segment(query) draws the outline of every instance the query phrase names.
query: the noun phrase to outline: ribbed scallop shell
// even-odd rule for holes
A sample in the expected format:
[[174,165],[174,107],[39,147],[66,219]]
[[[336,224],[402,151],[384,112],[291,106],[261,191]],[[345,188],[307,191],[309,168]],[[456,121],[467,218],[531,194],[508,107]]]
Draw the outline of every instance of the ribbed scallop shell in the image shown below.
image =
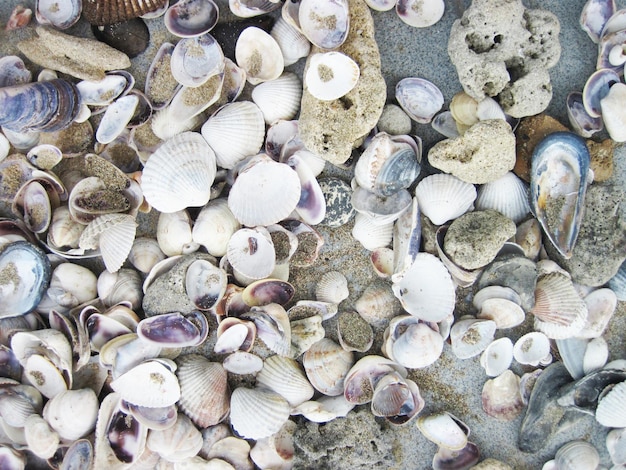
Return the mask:
[[615,385],[599,402],[596,411],[596,420],[601,424],[607,427],[618,428],[622,428],[626,427],[626,381]]
[[369,215],[361,213],[356,213],[354,224],[352,231],[352,236],[363,245],[364,248],[370,251],[389,245],[391,243],[393,234],[393,221],[383,224],[375,223]]
[[263,368],[258,374],[256,378],[257,386],[265,387],[279,394],[288,401],[291,406],[294,407],[312,398],[315,390],[310,384],[298,363],[293,359],[276,355],[267,358],[264,362]]
[[295,63],[301,58],[308,56],[311,48],[311,43],[304,35],[290,24],[281,16],[277,20],[272,28],[270,34],[277,42],[282,52],[285,66],[291,65]]
[[99,249],[107,270],[110,272],[116,272],[121,268],[131,250],[135,237],[137,225],[133,216],[126,214],[105,214],[91,221],[82,233],[79,242],[79,246],[84,249]]
[[316,53],[310,56],[308,60],[308,67],[305,73],[304,80],[304,87],[309,93],[319,100],[326,101],[330,101],[338,99],[350,92],[356,85],[360,76],[360,69],[358,64],[351,58],[347,55],[337,51],[332,51],[323,53]]
[[315,289],[316,299],[327,302],[338,304],[349,296],[348,283],[345,275],[338,271],[330,271],[323,274],[317,283]]
[[260,439],[271,435],[279,431],[283,424],[288,420],[291,406],[285,399],[275,392],[263,389],[251,389],[240,387],[232,391],[231,400],[230,422],[233,428],[240,436],[246,439]]
[[177,367],[176,373],[180,387],[180,398],[178,402],[179,409],[189,417],[200,429],[215,425],[222,421],[228,413],[230,404],[229,389],[227,381],[227,374],[221,364],[215,362],[211,362],[203,356],[196,354],[191,354],[176,358]]
[[456,218],[468,211],[471,207],[477,195],[476,188],[472,184],[462,181],[454,176],[449,174],[435,174],[424,178],[417,186],[415,190],[415,195],[418,201],[420,210],[426,216],[436,225],[440,225],[448,221]]
[[339,345],[330,339],[323,338],[306,351],[303,357],[303,362],[306,374],[313,387],[325,395],[330,396],[336,396],[343,393],[343,388],[344,378],[354,363],[354,358],[353,353],[345,350]]
[[111,382],[111,388],[120,394],[123,400],[139,406],[152,407],[162,407],[171,405],[175,403],[179,400],[181,392],[177,377],[172,371],[160,362],[155,360],[151,360],[142,363],[134,367]]
[[214,152],[198,132],[183,132],[166,141],[150,157],[144,167],[141,183],[141,187],[145,197],[152,207],[162,212],[175,212],[191,206],[202,206],[207,203],[210,197],[210,190],[216,174],[216,158]]
[[88,0],[83,2],[83,15],[86,20],[93,25],[106,25],[126,21],[157,10],[165,5],[168,0]]
[[260,109],[262,111],[265,122],[270,125],[279,120],[290,120],[294,118],[300,109],[300,102],[302,94],[302,84],[296,74],[289,72],[285,72],[279,77],[273,80],[261,83],[252,90],[251,97]]
[[301,188],[299,177],[289,166],[276,162],[265,155],[259,155],[250,160],[241,170],[230,191],[228,198],[228,205],[232,212],[240,223],[245,226],[270,225],[278,222],[286,218],[293,212],[300,198]]
[[508,172],[503,176],[494,181],[489,182],[480,186],[475,203],[476,210],[483,210],[492,209],[498,211],[512,220],[517,224],[523,220],[530,211],[530,206],[528,200],[528,189],[523,181],[512,172]]

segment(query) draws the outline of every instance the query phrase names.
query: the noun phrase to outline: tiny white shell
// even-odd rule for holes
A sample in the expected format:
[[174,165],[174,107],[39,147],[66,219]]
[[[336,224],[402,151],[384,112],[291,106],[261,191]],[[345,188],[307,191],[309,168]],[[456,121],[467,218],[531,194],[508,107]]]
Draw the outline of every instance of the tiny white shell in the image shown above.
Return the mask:
[[550,352],[550,343],[546,335],[540,332],[531,332],[524,335],[517,340],[514,346],[513,353],[515,360],[521,364],[537,366]]
[[350,92],[356,85],[360,76],[360,69],[358,65],[352,58],[338,51],[333,51],[329,52],[312,54],[309,58],[308,65],[304,78],[304,86],[307,91],[316,98],[323,101],[330,101],[338,99]]

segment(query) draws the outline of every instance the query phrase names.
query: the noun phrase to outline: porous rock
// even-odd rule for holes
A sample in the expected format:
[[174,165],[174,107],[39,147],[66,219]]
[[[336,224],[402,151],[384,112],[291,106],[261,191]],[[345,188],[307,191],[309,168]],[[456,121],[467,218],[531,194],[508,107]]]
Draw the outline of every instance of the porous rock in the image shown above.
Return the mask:
[[594,176],[594,181],[601,182],[608,180],[613,174],[613,158],[615,143],[612,139],[606,139],[601,142],[597,142],[589,139],[586,141],[590,154],[590,169],[593,170]]
[[455,176],[464,181],[474,184],[481,184],[496,180],[512,169],[515,164],[515,136],[508,123],[500,119],[479,121],[467,130],[463,136],[444,140],[434,145],[428,153],[428,160],[432,166]]
[[626,259],[626,219],[620,207],[624,205],[626,196],[621,186],[610,184],[592,184],[587,189],[585,200],[585,209],[578,237],[571,258],[567,259],[563,258],[549,241],[544,236],[544,245],[549,256],[570,273],[573,281],[580,284],[594,287],[603,285],[616,274],[621,265]]
[[[375,39],[373,19],[368,6],[363,0],[349,0],[350,18],[350,26],[347,39],[337,50],[352,58],[360,66],[360,78],[356,85],[349,93],[338,99],[327,101],[321,101],[311,95],[305,85],[303,91],[299,121],[299,130],[302,140],[307,148],[333,164],[340,165],[350,158],[353,147],[376,125],[381,115],[386,98],[386,85],[381,72],[381,64],[379,50]],[[313,46],[305,67],[305,73],[312,55],[324,51]]]
[[454,220],[448,228],[444,241],[444,250],[453,262],[466,269],[478,269],[493,261],[505,242],[515,234],[516,230],[515,223],[505,216],[494,210],[469,212]]
[[448,53],[457,70],[460,82],[467,93],[479,101],[487,96],[496,98],[507,113],[514,117],[528,116],[543,111],[549,103],[552,93],[548,70],[558,62],[561,50],[558,38],[560,27],[557,17],[548,11],[524,8],[521,0],[474,0],[461,19],[455,21],[451,29],[448,44]]

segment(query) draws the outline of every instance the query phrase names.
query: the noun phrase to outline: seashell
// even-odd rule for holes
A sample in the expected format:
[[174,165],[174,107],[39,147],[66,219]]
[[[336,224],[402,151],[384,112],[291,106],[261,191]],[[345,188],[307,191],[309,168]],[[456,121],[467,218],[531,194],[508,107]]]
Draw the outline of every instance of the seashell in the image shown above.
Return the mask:
[[[435,470],[443,470],[449,468],[470,468],[477,465],[480,458],[480,453],[477,445],[468,441],[467,445],[459,451],[452,451],[440,446],[433,458],[432,467]],[[487,459],[482,462],[488,462],[485,464],[481,463],[480,465],[497,465],[493,468],[500,468],[500,462],[496,460],[494,464],[492,459]],[[507,464],[502,463],[503,468],[508,468]]]
[[497,377],[507,370],[511,365],[513,358],[513,342],[507,337],[503,337],[491,342],[483,352],[480,358],[480,363],[489,377]]
[[264,362],[263,369],[257,374],[256,381],[257,386],[266,388],[279,394],[288,401],[289,405],[295,407],[312,398],[314,390],[297,362],[293,359],[275,355],[267,358]]
[[349,6],[347,0],[326,0],[322,1],[304,0],[300,2],[298,13],[298,20],[301,31],[309,40],[313,44],[322,49],[334,49],[343,44],[347,37],[350,24]]
[[604,426],[615,428],[624,428],[626,424],[626,411],[623,406],[626,393],[626,381],[619,383],[612,388],[599,400],[595,415],[597,421]]
[[287,421],[275,435],[258,440],[249,452],[250,459],[260,468],[273,468],[280,469],[286,466],[292,465],[294,456],[293,435],[295,433],[297,426],[293,421]]
[[0,286],[2,286],[2,304],[0,308],[0,318],[16,316],[25,314],[33,310],[43,297],[49,284],[51,274],[50,263],[43,251],[31,243],[24,241],[15,241],[4,246],[0,252]]
[[155,360],[148,360],[134,367],[113,380],[110,385],[114,391],[119,393],[122,399],[132,404],[149,407],[163,407],[171,405],[177,402],[180,397],[180,387],[176,376],[174,372],[160,362]]
[[477,106],[476,114],[479,120],[500,119],[506,120],[511,124],[511,128],[515,130],[517,124],[512,124],[508,119],[512,119],[506,115],[498,102],[492,98],[487,96],[480,101]]
[[360,69],[358,64],[349,56],[337,51],[317,53],[310,56],[308,60],[308,65],[303,79],[305,89],[312,95],[319,100],[324,101],[329,101],[336,100],[344,96],[352,90],[356,85],[360,76]]
[[470,126],[476,123],[479,119],[477,115],[478,101],[465,92],[462,91],[455,94],[452,98],[449,108],[454,120],[459,123],[466,126]]
[[566,99],[566,105],[567,113],[571,128],[578,134],[583,137],[588,138],[603,129],[603,122],[601,117],[592,117],[586,110],[583,103],[583,96],[581,92],[570,92]]
[[447,269],[435,256],[427,253],[418,253],[412,266],[407,270],[402,278],[392,284],[393,293],[400,301],[406,311],[422,320],[437,322],[443,320],[454,308],[455,300],[454,285]]
[[151,450],[158,453],[164,460],[171,462],[183,461],[197,455],[199,451],[202,447],[203,441],[202,435],[192,422],[186,415],[179,413],[174,425],[166,429],[160,430],[151,430],[146,440],[146,447]]
[[[0,412],[2,415],[3,423],[15,428],[24,428],[30,416],[38,416],[42,409],[42,396],[34,387],[26,385],[17,385],[17,381],[15,385],[4,383],[5,387],[0,404]],[[31,389],[34,393],[26,392]]]
[[121,213],[129,212],[130,206],[130,200],[124,193],[116,189],[109,187],[100,177],[86,177],[75,184],[69,195],[68,206],[73,220],[86,225],[102,214]]
[[263,361],[258,355],[243,351],[236,351],[224,358],[223,366],[227,372],[239,375],[256,374],[261,371],[263,365]]
[[258,27],[251,26],[244,29],[240,34],[235,45],[235,58],[237,65],[246,71],[247,81],[253,85],[278,78],[283,73],[284,67],[284,60],[280,47],[273,37]]
[[161,430],[169,428],[175,424],[177,417],[177,409],[175,404],[167,407],[155,407],[151,408],[147,407],[142,407],[128,403],[122,401],[121,405],[125,411],[126,411],[141,424],[152,430]]
[[589,341],[586,339],[575,337],[569,337],[571,338],[559,339],[556,340],[556,344],[563,363],[572,377],[576,380],[580,379],[586,375],[583,368],[583,363],[584,357]]
[[124,301],[130,302],[133,309],[137,309],[141,306],[141,302],[143,297],[142,284],[142,280],[138,272],[132,269],[123,268],[114,273],[105,270],[100,275],[97,282],[98,296],[107,308]]
[[91,25],[105,25],[122,22],[157,10],[165,4],[168,0],[125,0],[125,5],[121,6],[117,0],[90,0],[83,5],[83,16]]
[[251,389],[240,387],[233,391],[231,396],[230,417],[232,428],[244,439],[260,439],[271,435],[279,431],[289,417],[290,406],[286,400],[278,394],[272,391],[263,389]]
[[369,215],[361,213],[357,213],[352,231],[352,236],[361,243],[364,248],[370,251],[389,245],[392,240],[393,228],[393,222],[388,222],[384,224],[375,223]]
[[117,99],[107,107],[96,132],[96,140],[102,144],[108,144],[117,138],[123,131],[130,122],[137,110],[140,102],[139,97],[135,94],[129,94]]
[[607,96],[611,87],[615,84],[620,83],[620,77],[613,69],[598,69],[592,74],[588,78],[583,89],[582,94],[583,105],[588,115],[594,118],[598,118],[602,116],[601,103],[602,99]]
[[384,417],[393,424],[404,424],[416,416],[424,407],[425,403],[420,394],[417,384],[411,380],[403,378],[398,372],[391,372],[380,379],[377,384],[373,394],[371,405],[372,413],[376,416],[380,416]]
[[450,111],[443,111],[438,113],[433,117],[431,121],[431,125],[433,129],[447,138],[455,138],[461,136],[457,128],[457,125]]
[[158,50],[146,74],[146,78],[144,92],[152,104],[155,110],[161,109],[169,104],[176,92],[180,87],[180,85],[172,73],[171,68],[171,57],[175,46],[171,43],[165,41]]
[[210,195],[210,189],[216,174],[216,164],[215,155],[213,151],[200,134],[192,132],[183,132],[166,141],[150,157],[144,168],[141,183],[145,198],[153,207],[161,212],[175,212],[191,206],[202,206],[208,202]]
[[570,279],[557,271],[540,277],[537,281],[535,293],[535,305],[530,311],[535,317],[535,329],[544,333],[551,339],[562,339],[574,336],[579,332],[584,325],[588,314],[586,304],[577,294]]
[[96,395],[92,389],[88,388],[76,390],[68,390],[61,392],[50,399],[46,404],[43,410],[43,418],[47,421],[51,428],[57,432],[62,439],[72,441],[82,438],[92,432],[96,425],[96,421],[99,407],[99,403]]
[[12,212],[23,220],[28,229],[35,233],[42,233],[47,230],[52,220],[53,204],[44,186],[35,179],[33,179],[23,185],[15,196],[12,206]]
[[412,198],[408,190],[402,189],[389,196],[380,196],[366,189],[357,186],[352,193],[352,205],[357,212],[368,217],[373,224],[380,225],[387,225],[392,223],[399,218],[402,213],[412,204]]
[[531,208],[542,226],[544,232],[558,251],[566,258],[571,257],[581,223],[585,197],[590,157],[584,139],[572,133],[564,132],[555,132],[543,139],[533,150],[530,191]]
[[226,291],[227,283],[227,273],[223,270],[218,268],[208,261],[199,259],[191,263],[187,269],[185,283],[185,289],[190,299],[199,310],[208,310],[212,308],[219,302]]
[[257,335],[265,344],[268,348],[277,354],[284,356],[289,354],[291,339],[291,328],[287,314],[284,308],[277,304],[267,304],[269,305],[252,307],[249,312],[242,315],[241,318],[254,321],[257,328]]
[[517,224],[523,220],[530,211],[530,207],[528,201],[528,190],[523,181],[512,172],[508,172],[503,176],[493,181],[481,185],[478,191],[475,206],[476,210],[484,210],[491,209],[496,210],[515,222]]
[[207,455],[207,459],[210,461],[217,459],[222,459],[233,466],[230,468],[253,469],[253,465],[249,457],[250,450],[250,444],[243,439],[232,436],[228,436],[216,442],[211,446]]
[[557,468],[567,469],[571,470],[593,468],[598,468],[600,461],[600,457],[598,452],[592,444],[582,440],[575,440],[567,443],[560,447],[557,451],[553,461],[547,463],[553,462]]
[[286,218],[295,208],[300,198],[301,192],[301,186],[297,173],[286,165],[274,161],[266,155],[261,154],[250,159],[246,165],[242,168],[230,191],[228,198],[229,207],[239,222],[244,226],[270,225]]
[[242,299],[248,306],[260,306],[267,305],[271,303],[275,303],[285,306],[293,297],[296,289],[288,282],[277,279],[268,278],[256,281],[246,286],[242,293]]
[[50,144],[41,144],[32,148],[27,154],[27,159],[36,167],[43,170],[50,170],[62,160],[63,154],[59,148]]
[[348,283],[346,278],[340,271],[328,271],[323,274],[315,286],[315,295],[317,300],[338,304],[349,296]]
[[419,182],[415,190],[415,196],[418,200],[420,211],[425,215],[436,225],[441,225],[449,220],[455,219],[469,210],[477,196],[476,188],[471,184],[460,180],[453,175],[445,174],[437,174],[428,176]]
[[257,227],[255,228],[241,228],[231,236],[227,246],[227,253],[228,259],[234,270],[253,280],[260,279],[270,276],[275,266],[275,253],[274,246],[268,231],[263,227]]
[[525,313],[519,303],[505,298],[491,298],[483,301],[481,308],[477,316],[478,318],[492,320],[495,322],[498,329],[505,329],[517,326],[524,322],[525,318]]
[[[138,323],[136,330],[139,338],[147,342],[163,347],[175,348],[176,347],[197,346],[201,344],[205,341],[208,334],[208,322],[205,316],[200,312],[194,312],[186,317],[178,312],[173,312],[145,318]],[[135,404],[139,404],[131,401],[127,400]]]
[[299,31],[301,31],[299,16],[299,10],[301,2],[285,2],[282,7],[281,12],[281,17],[290,25]]
[[305,402],[292,410],[291,414],[296,415],[300,414],[310,421],[318,423],[325,423],[339,417],[345,417],[353,409],[355,405],[347,401],[343,395],[339,395],[333,397],[323,396],[317,400]]
[[488,300],[499,299],[508,300],[519,305],[521,304],[521,299],[518,293],[509,287],[495,285],[491,285],[478,290],[473,296],[472,303],[475,308],[480,311],[483,307],[484,302]]
[[388,11],[394,8],[396,3],[396,0],[366,0],[365,2],[372,10],[379,11]]
[[435,329],[411,315],[401,315],[392,319],[384,334],[383,354],[406,368],[424,368],[434,363],[440,356],[443,350],[443,338]]
[[623,429],[613,429],[607,433],[606,440],[606,446],[610,457],[614,465],[623,465],[626,461],[626,447],[624,444],[624,439],[626,436],[626,431]]
[[[325,330],[322,324],[322,315],[319,314],[291,321],[291,344],[290,357],[297,357],[310,349],[312,345],[316,343],[325,337]],[[289,314],[293,312],[293,307],[289,310]]]
[[353,353],[345,350],[329,338],[323,338],[308,349],[304,354],[303,359],[303,363],[307,377],[315,389],[328,396],[336,396],[343,393],[344,385],[344,378],[354,363]]
[[256,326],[253,322],[244,320],[234,317],[226,317],[220,321],[217,332],[217,340],[214,347],[214,351],[218,354],[232,353],[238,350],[249,351],[252,349],[256,335]]
[[178,404],[179,409],[189,417],[200,429],[215,425],[224,420],[228,413],[230,404],[229,391],[226,372],[220,363],[211,362],[203,356],[196,354],[191,354],[177,358],[176,362],[178,366],[176,373],[180,385],[181,395]]
[[421,222],[419,209],[417,198],[413,198],[410,208],[407,208],[396,221],[394,225],[393,244],[393,274],[391,277],[394,281],[403,277],[406,272],[414,262],[419,250],[421,239]]
[[252,17],[269,13],[280,7],[279,2],[274,2],[270,0],[229,0],[229,7],[232,13],[239,17],[246,18]]
[[579,19],[579,23],[582,29],[584,30],[594,43],[598,43],[603,30],[606,24],[616,11],[615,1],[613,0],[608,1],[604,0],[591,0],[586,3],[583,8]]
[[302,85],[297,75],[290,72],[286,72],[275,79],[261,83],[254,87],[251,93],[251,97],[254,102],[262,112],[266,124],[270,125],[279,120],[289,120],[294,118],[300,109],[300,102],[302,94]]
[[267,228],[275,248],[276,256],[276,264],[278,265],[288,263],[298,249],[299,242],[296,234],[279,224],[273,224],[267,227]]
[[192,231],[192,238],[194,242],[201,245],[213,256],[220,257],[226,254],[227,245],[230,238],[241,226],[228,206],[228,202],[226,198],[212,199],[202,208],[195,221]]
[[160,261],[166,258],[166,256],[160,248],[157,240],[152,238],[140,237],[134,240],[133,245],[129,253],[128,258],[130,262],[136,269],[145,274],[149,273],[153,266]]
[[4,112],[0,118],[0,123],[6,136],[8,130],[20,133],[27,131],[40,131],[53,132],[68,127],[77,115],[80,108],[80,99],[77,87],[72,83],[59,78],[51,81],[28,83],[5,87],[0,90],[0,103]]
[[542,247],[541,227],[539,223],[534,217],[517,226],[515,239],[515,243],[522,247],[523,250],[526,257],[533,260],[537,258]]
[[166,12],[164,18],[164,23],[169,32],[179,37],[185,38],[199,36],[211,30],[217,23],[219,16],[219,7],[211,0],[183,0],[169,7]]
[[418,417],[416,424],[424,437],[441,447],[454,451],[463,449],[467,444],[469,429],[466,425],[452,414],[447,412]]
[[24,425],[24,434],[29,450],[38,457],[42,459],[48,459],[52,457],[56,451],[60,442],[60,438],[57,432],[53,431],[45,420],[37,414],[32,414],[26,421]]
[[431,26],[438,22],[443,16],[445,8],[445,4],[443,0],[431,0],[427,1],[419,0],[398,0],[395,6],[396,12],[400,19],[405,23],[414,27],[423,28]]
[[536,366],[550,354],[550,343],[546,335],[540,332],[531,332],[524,335],[517,340],[513,349],[513,355],[516,361],[522,364]]
[[371,251],[370,256],[370,261],[375,272],[380,278],[390,278],[394,271],[394,253],[392,249],[387,247],[380,247]]
[[588,312],[586,324],[578,335],[579,337],[588,338],[595,338],[600,336],[605,330],[616,309],[617,301],[617,297],[612,289],[601,288],[593,291],[587,295],[584,299]]
[[620,103],[626,95],[626,85],[619,82],[610,87],[609,93],[600,101],[601,112],[605,127],[611,138],[617,142],[622,142],[626,141],[626,134],[623,129],[623,124],[626,120],[623,109],[619,107],[618,103]]
[[[0,447],[0,457],[5,464],[10,468],[20,469],[24,469],[26,466],[26,456],[10,447],[4,445]],[[31,9],[26,9],[29,11]]]
[[386,283],[378,282],[375,281],[367,286],[361,295],[356,301],[354,306],[358,313],[369,323],[373,325],[381,325],[398,314],[402,311],[402,306],[392,291]]
[[510,370],[506,370],[501,374],[493,379],[488,380],[483,387],[482,394],[482,406],[484,411],[490,416],[502,421],[510,421],[516,418],[522,412],[523,405],[520,393],[520,378]]
[[89,223],[81,235],[79,241],[79,247],[86,250],[99,248],[107,270],[111,272],[115,272],[119,270],[126,259],[131,249],[135,236],[137,225],[133,216],[126,214],[105,214],[98,217]]
[[431,82],[425,79],[413,77],[409,77],[401,80],[396,84],[395,92],[395,96],[398,103],[407,114],[415,121],[419,123],[426,124],[430,123],[432,119],[442,108],[444,101],[443,96],[438,87]]
[[482,353],[493,340],[495,332],[496,326],[495,322],[491,320],[482,320],[481,319],[464,319],[454,323],[450,332],[452,350],[456,357],[460,359],[467,359],[473,357]]
[[171,56],[171,71],[173,76],[181,85],[189,87],[197,87],[205,83],[212,77],[223,72],[225,64],[223,51],[218,42],[209,33],[205,33],[200,36],[183,38],[176,44]]
[[607,362],[608,356],[609,356],[608,345],[605,339],[601,337],[593,338],[588,342],[586,347],[582,365],[584,374],[586,375],[591,373],[604,367]]
[[368,322],[355,311],[347,311],[342,313],[338,318],[337,327],[337,334],[340,345],[347,351],[367,352],[373,344],[374,336],[372,328]]
[[277,42],[282,52],[285,66],[293,65],[300,59],[308,56],[311,48],[311,42],[299,30],[294,27],[281,16],[276,21],[270,32],[270,34]]
[[191,219],[187,210],[181,210],[173,212],[163,212],[159,214],[156,233],[157,241],[159,247],[166,256],[171,256],[194,253],[199,248],[199,244],[192,239]]
[[301,196],[297,204],[295,209],[297,213],[304,222],[311,225],[315,225],[319,223],[324,219],[326,211],[326,205],[323,193],[314,173],[305,161],[299,155],[295,154],[287,159],[285,163],[296,172],[300,181],[301,191]]
[[23,60],[19,56],[13,55],[7,55],[0,58],[0,87],[14,86],[14,85],[30,83],[32,80],[32,73],[26,67]]
[[88,439],[80,439],[75,441],[67,448],[60,468],[64,470],[69,470],[75,468],[89,468],[93,465],[94,455],[93,445]]

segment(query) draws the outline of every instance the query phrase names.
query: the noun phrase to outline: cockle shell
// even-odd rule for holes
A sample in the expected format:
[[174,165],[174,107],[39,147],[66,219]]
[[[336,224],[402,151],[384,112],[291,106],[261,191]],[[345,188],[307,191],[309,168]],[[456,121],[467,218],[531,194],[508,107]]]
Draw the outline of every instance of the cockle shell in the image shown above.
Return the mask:
[[79,247],[86,250],[99,248],[101,254],[107,270],[111,272],[118,271],[126,259],[131,249],[135,236],[137,225],[133,216],[126,214],[104,214],[90,222],[82,233],[79,240]]
[[583,440],[575,440],[566,443],[557,450],[554,460],[547,462],[544,466],[548,469],[550,464],[554,464],[555,468],[559,469],[578,470],[597,468],[600,466],[600,455],[593,445]]
[[276,21],[270,32],[270,34],[277,42],[282,52],[285,66],[292,65],[302,58],[308,56],[311,48],[310,42],[299,30],[294,27],[281,16]]
[[246,71],[247,80],[250,84],[255,85],[265,81],[276,79],[283,73],[284,67],[284,61],[281,49],[275,39],[267,33],[258,27],[250,26],[242,31],[237,40],[235,47],[235,57],[237,65]]
[[344,378],[354,363],[353,353],[345,350],[340,346],[330,339],[324,338],[316,343],[304,353],[303,360],[304,367],[308,378],[312,385],[319,391],[328,396],[333,396],[340,395],[343,391]]
[[285,399],[275,392],[261,388],[251,389],[240,387],[233,391],[231,397],[230,416],[231,424],[236,432],[245,439],[260,439],[278,432],[289,417],[290,405]]
[[443,173],[428,176],[422,180],[418,184],[415,190],[415,195],[418,201],[420,210],[426,216],[436,225],[441,225],[448,221],[456,218],[463,214],[471,208],[473,203],[477,196],[476,188],[471,184],[460,180],[452,175]]
[[262,112],[266,124],[270,125],[279,120],[289,120],[294,118],[300,109],[300,103],[302,92],[302,84],[296,74],[289,72],[285,72],[278,78],[258,84],[252,91],[251,98],[255,102]]
[[154,208],[162,212],[174,212],[192,206],[201,206],[207,203],[210,197],[210,190],[216,174],[216,160],[214,152],[199,133],[189,132],[184,132],[173,137],[162,144],[156,152],[152,154],[144,168],[141,183],[145,198]]
[[319,100],[326,101],[336,100],[342,97],[351,91],[356,85],[360,76],[360,70],[359,66],[352,58],[338,51],[329,51],[331,52],[317,53],[310,56],[304,78],[304,87],[309,93]]
[[292,407],[297,406],[313,397],[314,390],[300,366],[294,359],[275,355],[267,358],[264,362],[263,368],[257,375],[256,380],[257,386],[264,387],[269,389],[279,394],[287,400]]
[[606,427],[621,428],[626,427],[626,406],[624,406],[626,394],[626,382],[621,382],[616,385],[605,395],[600,399],[595,413],[596,419],[599,423]]
[[503,176],[493,181],[484,184],[480,186],[475,203],[475,209],[480,210],[492,209],[501,213],[518,224],[527,216],[530,211],[530,206],[528,200],[528,189],[522,180],[516,176],[513,172],[508,172]]
[[325,273],[324,273],[317,283],[315,288],[316,298],[323,301],[340,304],[338,303],[347,298],[349,294],[347,278],[339,271],[330,271]]
[[404,424],[416,416],[425,407],[425,401],[421,396],[418,386],[414,381],[404,378],[399,372],[391,372],[380,379],[376,385],[372,398],[371,407],[372,413],[376,416],[380,416],[384,417],[393,424]]

